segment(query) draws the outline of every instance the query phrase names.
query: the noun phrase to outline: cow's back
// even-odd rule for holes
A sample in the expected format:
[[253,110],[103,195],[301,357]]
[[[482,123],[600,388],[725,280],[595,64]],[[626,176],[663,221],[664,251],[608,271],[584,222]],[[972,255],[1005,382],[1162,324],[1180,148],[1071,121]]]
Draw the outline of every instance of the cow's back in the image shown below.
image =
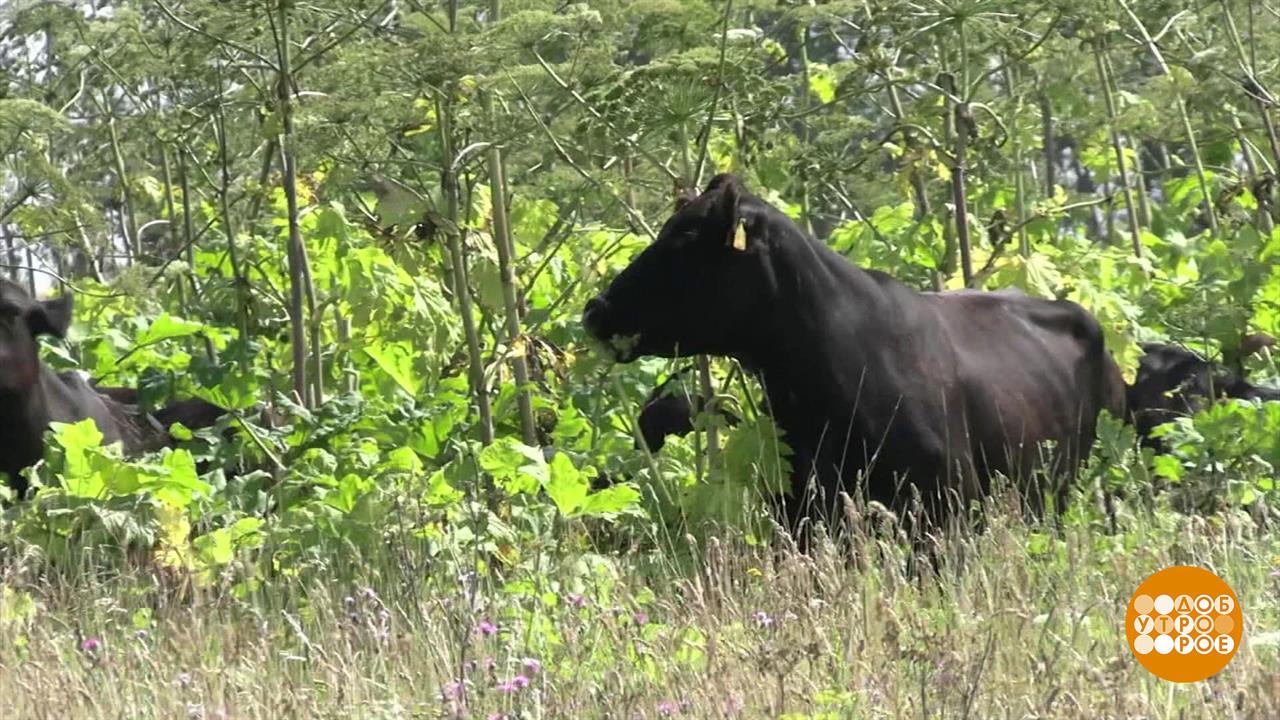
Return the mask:
[[[988,293],[967,292],[922,295],[934,308],[949,346],[955,351],[955,381],[963,393],[964,417],[975,474],[985,478],[992,470],[1018,478],[1041,468],[1056,472],[1073,470],[1091,447],[1098,413],[1104,408],[1119,416],[1123,411],[1124,386],[1117,366],[1105,349],[1101,327],[1089,313],[1073,302],[1044,300],[1017,293]],[[1059,450],[1051,457],[1045,455],[1041,444],[1049,440]]]

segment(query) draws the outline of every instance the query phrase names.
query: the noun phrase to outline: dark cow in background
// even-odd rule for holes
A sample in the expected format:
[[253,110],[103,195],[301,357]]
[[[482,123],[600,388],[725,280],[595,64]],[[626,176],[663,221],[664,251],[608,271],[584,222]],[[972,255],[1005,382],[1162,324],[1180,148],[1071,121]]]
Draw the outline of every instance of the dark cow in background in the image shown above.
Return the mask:
[[[174,417],[205,421],[216,407],[200,401],[205,406],[197,409],[181,405],[171,406],[151,416],[141,412],[133,402],[122,401],[130,391],[119,388],[104,392],[91,386],[80,372],[55,372],[40,361],[38,338],[43,335],[64,337],[71,322],[72,298],[69,294],[53,300],[36,301],[21,286],[0,278],[0,472],[7,476],[9,484],[20,498],[26,494],[29,484],[20,472],[43,458],[43,435],[51,422],[77,422],[91,417],[102,434],[104,444],[122,442],[126,454],[132,455],[172,444],[164,418]],[[194,429],[204,425],[188,425]]]
[[[911,497],[903,482],[918,489],[929,518],[941,520],[953,496],[964,502],[987,494],[993,472],[1020,479],[1033,510],[1043,503],[1041,484],[1027,481],[1035,469],[1069,475],[1093,444],[1096,419],[1103,408],[1120,417],[1124,406],[1124,385],[1118,367],[1105,349],[1100,325],[1087,311],[1072,302],[1035,299],[1014,291],[919,293],[880,272],[861,269],[807,234],[782,213],[745,190],[736,177],[721,174],[666,222],[654,243],[640,253],[584,311],[583,323],[590,336],[611,343],[616,359],[626,363],[645,355],[669,357],[703,354],[734,357],[756,373],[764,385],[768,407],[794,451],[792,490],[784,505],[786,520],[794,530],[816,500],[829,513],[840,491],[850,491],[861,473],[869,497],[896,509],[906,508]],[[1057,448],[1051,456],[1041,454],[1045,440]],[[816,498],[809,493],[809,477],[816,476]]]
[[[190,398],[172,402],[151,412],[150,415],[160,427],[167,431],[173,424],[181,424],[190,430],[195,430],[214,426],[221,417],[228,414],[229,410],[199,398]],[[94,391],[119,403],[127,405],[141,405],[141,395],[136,388],[93,385]]]
[[[1194,415],[1215,400],[1226,398],[1267,401],[1280,401],[1280,389],[1257,386],[1245,379],[1240,372],[1209,360],[1186,348],[1166,343],[1145,343],[1134,383],[1126,388],[1128,414],[1144,445],[1159,450],[1164,447],[1158,438],[1151,438],[1151,432],[1155,427],[1180,417]],[[1249,335],[1234,356],[1241,358],[1275,344],[1275,340],[1265,335]]]
[[[691,394],[684,386],[683,381],[691,368],[683,368],[653,389],[643,405],[637,420],[640,437],[636,444],[638,450],[642,444],[652,453],[660,452],[665,445],[667,436],[683,437],[694,431],[694,418],[703,411],[705,401],[701,394]],[[718,412],[729,426],[737,425],[738,418],[730,411],[718,407]]]

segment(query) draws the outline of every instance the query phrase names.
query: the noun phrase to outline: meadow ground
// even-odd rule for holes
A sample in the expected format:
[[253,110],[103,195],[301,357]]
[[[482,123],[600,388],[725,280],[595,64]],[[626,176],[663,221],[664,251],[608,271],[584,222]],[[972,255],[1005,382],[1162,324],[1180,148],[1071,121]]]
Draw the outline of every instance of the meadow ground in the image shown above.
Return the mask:
[[[6,559],[0,619],[0,718],[21,718],[572,718],[1280,718],[1280,538],[1241,512],[1204,518],[1167,511],[1120,512],[1116,534],[1083,517],[1066,516],[1057,527],[1029,524],[1016,513],[992,505],[985,532],[955,531],[938,542],[938,573],[914,580],[905,570],[906,551],[860,516],[846,544],[825,543],[805,555],[722,540],[604,556],[552,546],[522,549],[536,571],[441,576],[445,561],[390,547],[384,557],[316,573],[192,589],[137,569],[102,580],[89,571],[36,575],[33,557]],[[1231,583],[1244,608],[1244,643],[1226,670],[1204,682],[1180,686],[1157,679],[1135,662],[1124,641],[1124,611],[1133,590],[1151,572],[1177,563],[1207,566]]]

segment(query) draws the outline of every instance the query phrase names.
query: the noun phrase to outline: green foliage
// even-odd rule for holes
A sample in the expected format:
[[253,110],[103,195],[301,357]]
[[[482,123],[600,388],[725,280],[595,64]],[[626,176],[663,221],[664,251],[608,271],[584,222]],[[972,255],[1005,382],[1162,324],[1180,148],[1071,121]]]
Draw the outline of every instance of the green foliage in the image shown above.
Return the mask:
[[[35,501],[7,510],[2,541],[67,566],[87,547],[109,561],[144,557],[207,587],[225,583],[243,598],[271,580],[328,575],[400,546],[427,559],[403,575],[479,573],[502,583],[507,594],[557,608],[550,580],[613,600],[621,546],[645,557],[666,537],[768,536],[767,507],[791,476],[786,440],[759,407],[757,385],[729,382],[731,362],[713,361],[716,398],[742,412],[732,429],[707,414],[654,458],[634,446],[635,411],[654,385],[677,368],[654,360],[616,368],[589,347],[577,321],[584,302],[644,247],[672,210],[672,190],[727,170],[856,264],[884,271],[918,289],[961,288],[959,231],[969,233],[975,286],[1077,301],[1100,320],[1108,347],[1131,379],[1144,339],[1187,340],[1228,357],[1250,332],[1280,333],[1280,232],[1270,131],[1255,99],[1276,95],[1277,67],[1253,61],[1280,52],[1276,18],[1239,3],[1193,4],[1026,6],[984,0],[914,8],[887,2],[504,2],[498,19],[489,3],[143,3],[121,0],[104,13],[23,1],[9,14],[0,89],[0,259],[13,277],[48,287],[53,269],[76,294],[76,324],[43,355],[56,370],[84,369],[100,384],[137,387],[145,409],[196,396],[234,411],[212,429],[167,428],[183,447],[124,458],[87,422],[52,428]],[[1280,433],[1276,407],[1222,403],[1162,430],[1168,455],[1137,454],[1131,429],[1106,419],[1083,486],[1123,497],[1154,475],[1181,511],[1269,513]],[[813,715],[857,713],[876,706],[835,683],[806,700]],[[698,633],[679,628],[679,665],[695,669],[713,654]],[[1026,552],[1045,559],[1066,551],[1057,537],[1039,531],[1024,538]],[[644,673],[657,666],[641,641],[616,653]],[[502,268],[501,208],[512,236],[510,273]],[[1068,512],[1086,524],[1098,521],[1083,492]],[[1276,379],[1266,354],[1247,365],[1255,377]],[[1098,68],[1106,67],[1116,112],[1106,111]],[[1134,21],[1160,34],[1158,63]],[[1254,90],[1220,68],[1248,68]],[[294,228],[305,257],[290,256]]]

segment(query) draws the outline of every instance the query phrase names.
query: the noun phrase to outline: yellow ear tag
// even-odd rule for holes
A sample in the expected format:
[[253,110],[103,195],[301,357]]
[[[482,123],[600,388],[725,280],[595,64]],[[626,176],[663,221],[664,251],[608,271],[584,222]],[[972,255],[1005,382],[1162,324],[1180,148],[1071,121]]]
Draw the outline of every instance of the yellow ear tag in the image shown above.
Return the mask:
[[732,246],[735,250],[742,251],[746,251],[746,241],[745,220],[740,220],[735,230],[733,238]]

